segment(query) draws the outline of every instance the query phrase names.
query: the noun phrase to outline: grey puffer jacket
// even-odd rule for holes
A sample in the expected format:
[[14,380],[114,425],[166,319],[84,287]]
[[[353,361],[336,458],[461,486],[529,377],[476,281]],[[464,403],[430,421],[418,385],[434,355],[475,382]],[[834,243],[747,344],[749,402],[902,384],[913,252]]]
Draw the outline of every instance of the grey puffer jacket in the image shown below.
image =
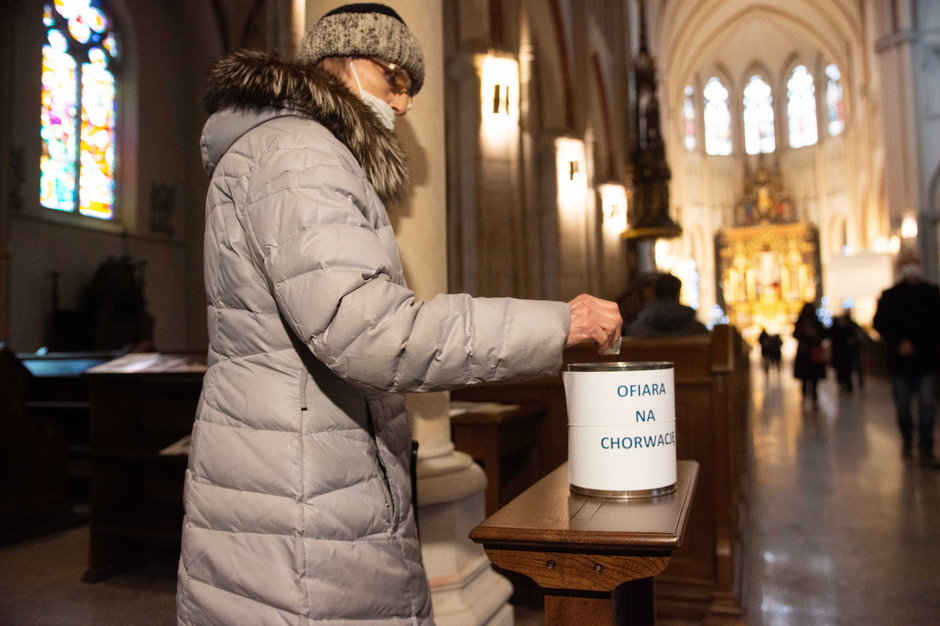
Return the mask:
[[409,491],[410,432],[400,391],[443,390],[477,383],[549,374],[559,370],[570,315],[565,303],[443,295],[422,303],[405,285],[395,239],[382,201],[402,193],[407,179],[399,146],[360,102],[327,74],[255,53],[239,53],[222,61],[215,69],[208,101],[211,114],[201,138],[205,163],[212,176],[206,207],[205,278],[208,301],[209,361],[194,429],[185,489],[185,517],[177,599],[180,624],[427,624],[433,620]]

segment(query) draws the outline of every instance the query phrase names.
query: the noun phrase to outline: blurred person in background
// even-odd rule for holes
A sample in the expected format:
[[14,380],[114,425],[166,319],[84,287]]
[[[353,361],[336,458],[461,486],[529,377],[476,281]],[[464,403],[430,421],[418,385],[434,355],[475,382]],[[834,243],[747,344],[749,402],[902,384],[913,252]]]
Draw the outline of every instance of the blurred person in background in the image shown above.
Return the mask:
[[682,284],[679,278],[671,274],[664,273],[658,275],[653,284],[653,298],[648,301],[638,315],[636,320],[628,326],[625,335],[638,338],[649,337],[695,335],[708,333],[707,327],[696,319],[696,310],[680,303],[680,296]]
[[912,459],[914,444],[914,421],[912,407],[916,399],[918,418],[917,429],[917,442],[921,462],[928,465],[935,464],[933,431],[936,411],[937,375],[940,364],[940,288],[924,279],[923,267],[918,255],[908,252],[900,256],[898,262],[899,282],[881,293],[873,323],[874,327],[885,341],[887,361],[898,424],[902,438],[902,454],[905,459]]
[[823,324],[819,321],[813,304],[807,302],[803,306],[794,325],[793,336],[798,342],[796,354],[794,360],[794,377],[801,381],[802,398],[804,406],[808,403],[815,409],[818,405],[818,381],[826,377],[827,364],[828,360],[824,343],[826,339],[826,330]]
[[861,355],[868,338],[864,330],[852,319],[851,309],[846,308],[838,317],[834,318],[832,327],[828,330],[831,350],[831,365],[836,374],[837,381],[842,391],[853,392],[853,374],[859,372],[859,383],[861,387]]

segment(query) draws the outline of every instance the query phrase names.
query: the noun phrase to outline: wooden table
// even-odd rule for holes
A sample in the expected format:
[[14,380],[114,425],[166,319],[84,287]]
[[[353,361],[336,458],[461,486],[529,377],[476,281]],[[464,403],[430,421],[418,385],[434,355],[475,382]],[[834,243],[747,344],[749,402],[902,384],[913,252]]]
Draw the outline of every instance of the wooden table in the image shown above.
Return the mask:
[[470,532],[471,539],[482,544],[491,561],[498,567],[526,575],[545,589],[545,624],[654,624],[653,577],[664,570],[673,551],[680,546],[691,504],[698,471],[698,462],[679,461],[676,493],[658,498],[623,500],[585,497],[569,492],[567,463],[560,466]]

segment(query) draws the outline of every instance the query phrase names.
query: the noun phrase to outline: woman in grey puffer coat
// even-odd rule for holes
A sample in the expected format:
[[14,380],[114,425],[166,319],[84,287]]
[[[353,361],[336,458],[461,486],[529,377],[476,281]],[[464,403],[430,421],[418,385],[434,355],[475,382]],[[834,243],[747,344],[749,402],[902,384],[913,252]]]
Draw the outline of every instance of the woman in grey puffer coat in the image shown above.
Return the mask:
[[[555,373],[565,345],[592,338],[606,347],[620,334],[619,319],[611,317],[608,303],[585,296],[566,303],[444,295],[421,303],[405,285],[396,244],[383,202],[399,197],[407,184],[401,149],[371,105],[356,96],[387,79],[385,98],[402,115],[424,79],[420,48],[396,13],[381,5],[348,5],[329,14],[308,32],[297,64],[256,53],[236,53],[216,65],[207,101],[211,114],[202,136],[203,160],[212,178],[206,206],[205,277],[208,301],[209,362],[195,424],[185,491],[186,514],[178,586],[178,619],[181,624],[425,624],[433,621],[411,503],[409,426],[400,392],[448,389],[478,383]],[[315,66],[322,58],[358,74],[332,73]],[[395,90],[402,80],[410,80],[406,94]]]

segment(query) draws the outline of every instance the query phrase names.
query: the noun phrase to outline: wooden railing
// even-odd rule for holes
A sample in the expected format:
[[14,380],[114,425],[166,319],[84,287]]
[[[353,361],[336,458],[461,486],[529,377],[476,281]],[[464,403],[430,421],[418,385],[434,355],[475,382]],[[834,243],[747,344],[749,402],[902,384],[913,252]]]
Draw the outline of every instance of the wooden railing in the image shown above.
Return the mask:
[[545,590],[545,623],[549,626],[574,624],[647,626],[655,623],[653,579],[666,568],[674,551],[682,544],[695,489],[698,466],[693,460],[678,463],[676,493],[644,500],[623,500],[587,497],[569,492],[567,465],[562,465],[471,531],[470,538],[483,545],[490,560],[502,569],[525,575]]

